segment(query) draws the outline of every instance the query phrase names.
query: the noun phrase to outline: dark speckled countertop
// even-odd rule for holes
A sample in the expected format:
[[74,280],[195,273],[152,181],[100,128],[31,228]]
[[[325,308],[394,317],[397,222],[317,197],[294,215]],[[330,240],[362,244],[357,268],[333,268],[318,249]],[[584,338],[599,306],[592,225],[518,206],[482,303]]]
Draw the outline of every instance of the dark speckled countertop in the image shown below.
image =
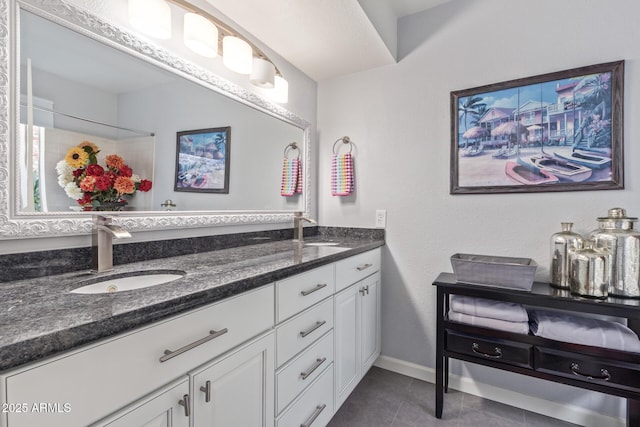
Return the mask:
[[[338,242],[337,246],[300,246],[290,240],[272,241],[238,247],[119,265],[110,273],[94,274],[87,270],[1,283],[2,297],[0,304],[0,371],[9,369],[166,318],[273,282],[384,245],[384,239],[334,236],[330,240]],[[172,282],[141,289],[107,294],[75,294],[69,292],[88,280],[127,272],[162,270],[167,269],[184,270],[187,275]],[[307,243],[327,238],[318,236],[305,239]]]

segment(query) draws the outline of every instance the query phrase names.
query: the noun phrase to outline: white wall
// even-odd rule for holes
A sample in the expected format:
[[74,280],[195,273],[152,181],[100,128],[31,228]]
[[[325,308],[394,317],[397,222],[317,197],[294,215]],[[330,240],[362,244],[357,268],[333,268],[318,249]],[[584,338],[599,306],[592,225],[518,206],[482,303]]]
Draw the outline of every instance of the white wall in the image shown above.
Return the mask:
[[[597,227],[596,217],[605,215],[608,208],[621,205],[632,215],[640,215],[640,176],[634,166],[640,150],[636,141],[640,132],[639,114],[640,78],[638,71],[640,28],[637,24],[640,6],[636,0],[620,0],[613,3],[579,0],[541,0],[532,4],[505,0],[457,0],[399,20],[399,64],[318,83],[319,172],[319,219],[324,226],[374,227],[376,208],[388,210],[383,270],[382,354],[431,368],[435,367],[435,294],[431,283],[441,271],[451,271],[449,256],[457,252],[530,257],[539,262],[537,280],[548,281],[549,239],[563,221],[573,221],[578,232],[586,233]],[[625,104],[625,190],[529,194],[449,195],[450,127],[450,91],[620,59],[626,59]],[[509,388],[519,392],[567,403],[617,417],[622,416],[619,399],[474,366],[463,372],[457,362],[451,368],[480,381]],[[329,178],[331,147],[336,139],[347,134],[355,143],[356,194],[346,198],[330,196]]]

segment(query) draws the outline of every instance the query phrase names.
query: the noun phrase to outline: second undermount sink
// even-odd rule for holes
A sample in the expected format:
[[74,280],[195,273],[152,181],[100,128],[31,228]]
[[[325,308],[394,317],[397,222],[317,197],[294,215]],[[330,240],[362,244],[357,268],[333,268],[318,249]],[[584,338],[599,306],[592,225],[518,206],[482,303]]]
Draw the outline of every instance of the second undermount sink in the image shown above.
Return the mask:
[[98,294],[119,292],[149,287],[167,283],[181,278],[185,276],[186,272],[179,270],[155,270],[151,271],[141,271],[111,275],[100,279],[92,279],[80,283],[81,286],[69,292],[81,294]]

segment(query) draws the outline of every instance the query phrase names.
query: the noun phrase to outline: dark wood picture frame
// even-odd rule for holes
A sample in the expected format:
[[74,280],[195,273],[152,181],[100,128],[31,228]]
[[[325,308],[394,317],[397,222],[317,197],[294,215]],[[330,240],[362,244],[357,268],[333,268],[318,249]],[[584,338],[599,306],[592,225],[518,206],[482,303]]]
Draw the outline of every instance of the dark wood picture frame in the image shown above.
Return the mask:
[[212,128],[177,132],[176,165],[175,172],[174,191],[229,194],[230,152],[230,127]]
[[623,120],[624,60],[593,65],[451,92],[451,121],[450,194],[515,193],[623,189]]

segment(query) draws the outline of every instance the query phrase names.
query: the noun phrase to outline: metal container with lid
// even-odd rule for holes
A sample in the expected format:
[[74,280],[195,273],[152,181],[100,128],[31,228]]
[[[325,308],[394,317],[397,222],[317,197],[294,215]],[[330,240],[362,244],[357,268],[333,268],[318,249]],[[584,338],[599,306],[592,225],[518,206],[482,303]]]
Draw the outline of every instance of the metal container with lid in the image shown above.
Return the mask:
[[621,208],[613,208],[608,210],[608,217],[598,217],[599,228],[590,233],[589,239],[593,240],[595,249],[604,249],[608,251],[610,256],[609,273],[610,277],[608,294],[626,297],[640,297],[640,232],[634,229],[635,223],[638,219],[637,217],[627,217],[625,209]]
[[594,241],[588,241],[583,244],[583,249],[573,250],[569,252],[570,272],[569,280],[571,293],[583,296],[597,298],[606,298],[608,294],[610,274],[609,273],[609,267],[610,255],[607,250],[594,248]]
[[573,250],[581,249],[583,244],[583,239],[581,235],[572,231],[573,222],[561,222],[562,231],[552,234],[551,241],[551,265],[550,270],[551,280],[550,282],[552,286],[567,289],[570,287],[569,280],[570,269],[569,256],[569,252]]

